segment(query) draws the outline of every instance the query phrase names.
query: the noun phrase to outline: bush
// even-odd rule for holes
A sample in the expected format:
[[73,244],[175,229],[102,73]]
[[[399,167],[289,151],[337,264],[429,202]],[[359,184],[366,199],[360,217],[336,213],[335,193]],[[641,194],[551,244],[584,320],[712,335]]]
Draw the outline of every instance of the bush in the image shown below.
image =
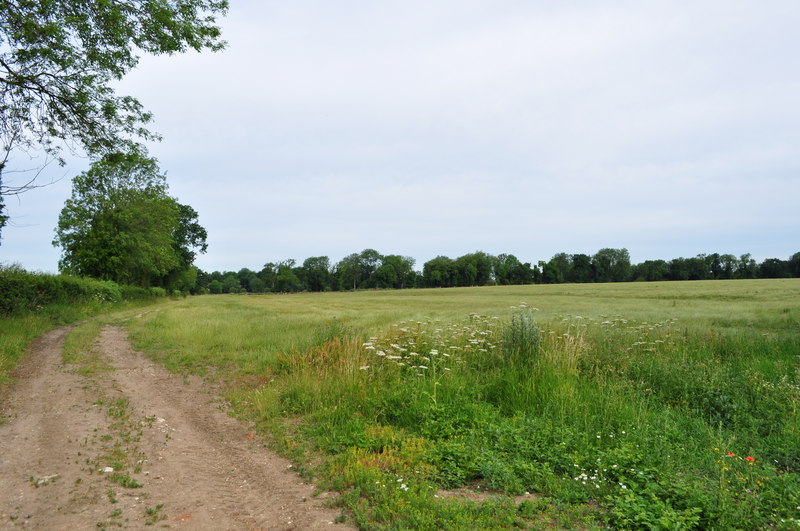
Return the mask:
[[159,287],[151,287],[147,289],[151,297],[164,297],[168,294],[167,293],[166,289]]
[[60,275],[27,272],[18,265],[0,266],[0,314],[7,315],[39,310],[46,306],[56,304],[93,303],[115,303],[124,300],[137,300],[165,296],[166,292],[161,288],[150,288],[150,290],[129,286],[121,286],[114,282]]

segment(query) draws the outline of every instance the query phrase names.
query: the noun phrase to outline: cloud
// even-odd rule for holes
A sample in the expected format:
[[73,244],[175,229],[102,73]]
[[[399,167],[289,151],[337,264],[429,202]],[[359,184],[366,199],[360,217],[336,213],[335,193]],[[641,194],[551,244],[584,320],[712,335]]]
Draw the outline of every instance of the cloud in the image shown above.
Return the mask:
[[223,25],[229,47],[224,53],[148,58],[119,87],[136,96],[156,115],[156,127],[166,139],[151,149],[168,172],[172,192],[196,208],[210,235],[210,250],[198,263],[208,269],[251,267],[275,260],[325,254],[335,259],[367,247],[416,257],[419,264],[437,254],[457,255],[472,251],[510,252],[527,261],[546,259],[559,251],[591,253],[604,246],[628,247],[634,260],[712,252],[754,252],[768,240],[767,254],[782,256],[796,251],[800,185],[796,147],[800,142],[800,60],[797,28],[800,4],[791,1],[743,2],[504,2],[466,1],[333,4],[311,0],[291,2],[236,2]]

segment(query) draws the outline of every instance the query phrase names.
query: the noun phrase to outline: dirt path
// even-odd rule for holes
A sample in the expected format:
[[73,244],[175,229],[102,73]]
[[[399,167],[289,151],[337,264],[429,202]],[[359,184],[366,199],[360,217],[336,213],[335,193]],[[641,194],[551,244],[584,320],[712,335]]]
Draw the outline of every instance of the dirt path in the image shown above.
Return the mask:
[[61,363],[61,353],[68,328],[57,329],[40,338],[17,372],[17,382],[0,399],[0,528],[21,527],[39,529],[155,528],[164,526],[183,529],[343,529],[347,526],[333,524],[339,511],[323,507],[325,495],[314,496],[314,486],[305,483],[292,471],[290,462],[263,448],[243,424],[225,414],[225,407],[203,385],[202,380],[174,375],[132,350],[121,327],[104,327],[96,346],[104,361],[114,369],[83,377]]

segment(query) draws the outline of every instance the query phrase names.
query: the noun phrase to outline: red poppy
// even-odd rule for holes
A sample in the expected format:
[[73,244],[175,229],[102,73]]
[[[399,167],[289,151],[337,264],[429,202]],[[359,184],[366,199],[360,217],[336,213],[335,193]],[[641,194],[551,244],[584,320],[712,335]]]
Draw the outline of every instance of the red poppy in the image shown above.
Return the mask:
[[744,459],[749,462],[753,462],[756,460],[753,457],[749,456],[748,456]]
[[730,452],[727,452],[727,456],[730,457],[735,457],[735,454]]

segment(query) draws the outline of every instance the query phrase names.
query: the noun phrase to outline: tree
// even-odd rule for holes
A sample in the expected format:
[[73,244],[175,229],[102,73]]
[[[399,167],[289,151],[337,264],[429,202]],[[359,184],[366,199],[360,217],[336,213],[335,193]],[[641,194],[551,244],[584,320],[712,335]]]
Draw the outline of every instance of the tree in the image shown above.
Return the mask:
[[558,253],[551,258],[547,265],[546,275],[548,279],[548,283],[563,283],[569,278],[571,259],[571,255],[561,252],[563,253]]
[[456,275],[456,286],[482,286],[487,284],[492,278],[492,267],[494,259],[487,254],[481,251],[477,251],[457,258],[454,263]]
[[360,258],[358,254],[354,253],[344,258],[336,264],[336,275],[340,284],[343,289],[349,289],[356,290],[359,286],[362,280],[362,271]]
[[310,291],[327,291],[331,289],[331,267],[329,258],[326,256],[310,257],[304,260],[302,268],[305,283]]
[[731,254],[724,254],[720,256],[720,264],[721,270],[719,279],[733,279],[735,275],[737,267],[737,260],[735,256]]
[[209,292],[212,294],[221,294],[223,291],[223,285],[221,281],[215,279],[210,282],[208,286]]
[[264,293],[266,288],[264,281],[257,277],[253,277],[249,282],[248,288],[251,293]]
[[168,195],[165,177],[160,173],[155,159],[148,157],[141,149],[128,153],[112,153],[92,164],[91,168],[74,179],[72,193],[60,214],[53,244],[63,249],[59,268],[65,272],[140,286],[158,285],[169,288],[176,287],[170,284],[186,280],[184,273],[191,267],[196,251],[206,252],[206,232],[197,222],[197,213],[190,207],[182,205]]
[[429,287],[450,287],[455,286],[456,274],[455,265],[453,260],[445,256],[439,256],[430,260],[423,265],[423,280],[425,285]]
[[753,279],[757,277],[758,273],[758,266],[756,262],[752,257],[750,253],[745,253],[740,256],[736,272],[736,278],[743,279]]
[[791,256],[788,262],[789,271],[793,277],[800,277],[800,251]]
[[689,270],[686,259],[682,257],[677,258],[673,259],[669,262],[669,279],[674,281],[689,280]]
[[669,265],[665,260],[647,260],[637,265],[632,270],[632,279],[639,281],[657,281],[668,280],[670,271]]
[[222,282],[222,292],[224,293],[239,294],[242,290],[242,286],[237,274],[234,272],[225,272]]
[[563,282],[563,277],[561,277],[560,272],[555,264],[552,260],[547,262],[540,261],[541,273],[540,282],[546,284],[550,284],[559,283]]
[[789,266],[789,262],[776,258],[771,258],[763,260],[759,267],[759,278],[787,278],[792,276]]
[[278,264],[277,275],[275,281],[275,286],[274,290],[278,292],[297,292],[303,290],[303,286],[301,281],[297,275],[295,266],[297,262],[293,259],[289,259]]
[[250,292],[254,292],[250,285],[252,280],[258,278],[255,272],[247,268],[241,268],[237,274],[240,284],[244,290]]
[[383,257],[379,252],[373,249],[364,249],[359,255],[359,268],[360,266],[362,285],[359,287],[366,288],[370,288],[375,287],[375,282],[374,273],[381,264]]
[[258,274],[258,278],[259,278],[264,282],[266,289],[273,292],[275,288],[275,284],[278,272],[278,264],[270,262],[265,264],[262,269]]
[[402,289],[413,284],[414,274],[413,267],[415,262],[413,258],[396,255],[387,255],[382,258],[381,265],[374,271],[375,287],[386,288]]
[[592,282],[593,278],[592,273],[593,273],[590,256],[585,254],[574,254],[571,258],[571,263],[567,282],[584,283]]
[[598,282],[623,282],[629,280],[631,265],[628,250],[624,248],[620,249],[605,248],[599,250],[592,259],[592,264],[595,274],[595,280]]
[[696,257],[686,259],[686,267],[688,271],[688,280],[705,280],[709,278],[710,272],[707,266],[707,263],[705,255],[699,255]]
[[[178,222],[173,234],[173,249],[179,260],[178,267],[164,276],[160,284],[169,290],[176,289],[183,291],[194,291],[199,280],[199,273],[193,265],[196,255],[196,250],[204,254],[207,250],[207,231],[199,224],[197,211],[189,205],[184,205],[176,202],[178,214]],[[193,276],[186,276],[190,271],[194,271]]]
[[64,164],[59,152],[65,144],[79,146],[93,158],[126,148],[136,139],[157,139],[157,135],[146,128],[152,117],[134,97],[117,95],[112,85],[137,65],[141,53],[158,55],[205,49],[218,50],[224,47],[214,16],[227,12],[228,0],[135,0],[121,1],[53,0],[3,0],[0,8],[0,151],[0,231],[8,218],[3,213],[2,196],[22,192],[34,186],[32,181],[17,187],[3,186],[3,174],[13,150],[40,150]]

